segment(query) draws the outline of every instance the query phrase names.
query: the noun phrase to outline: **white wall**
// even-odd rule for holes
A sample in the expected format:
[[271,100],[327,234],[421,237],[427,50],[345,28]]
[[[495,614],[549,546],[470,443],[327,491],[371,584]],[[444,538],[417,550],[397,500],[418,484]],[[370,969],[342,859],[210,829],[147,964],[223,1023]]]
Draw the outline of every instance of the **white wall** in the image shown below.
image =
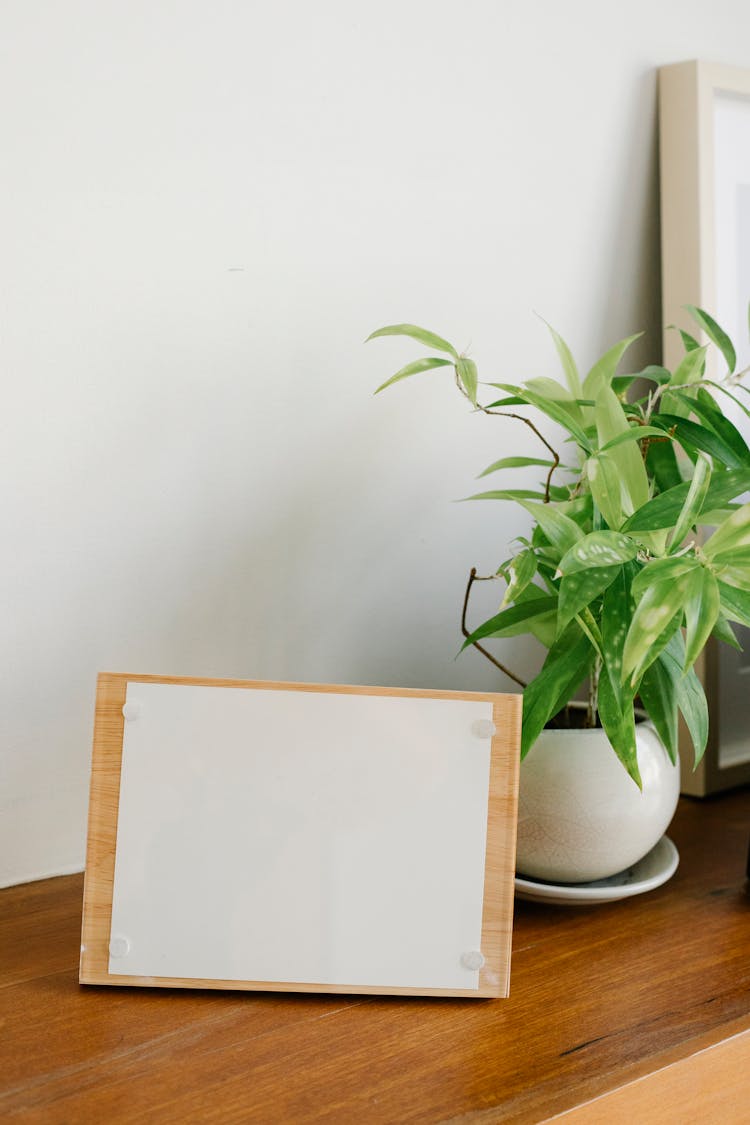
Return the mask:
[[[4,0],[0,22],[0,192],[0,359],[2,363],[2,661],[0,821],[0,883],[82,866],[95,675],[100,670],[479,688],[508,686],[473,652],[455,662],[461,596],[469,567],[494,568],[526,521],[504,506],[454,504],[489,460],[531,448],[526,430],[470,414],[440,372],[372,399],[372,388],[418,350],[393,340],[362,345],[370,329],[403,318],[426,324],[471,348],[485,378],[520,378],[554,371],[553,353],[534,308],[566,334],[584,366],[616,338],[642,327],[649,331],[640,358],[659,347],[655,67],[696,56],[750,67],[750,8],[740,0],[609,3],[402,0],[259,3],[224,0]],[[535,653],[519,642],[498,649],[522,671],[532,672]],[[484,588],[488,612],[500,593]]]

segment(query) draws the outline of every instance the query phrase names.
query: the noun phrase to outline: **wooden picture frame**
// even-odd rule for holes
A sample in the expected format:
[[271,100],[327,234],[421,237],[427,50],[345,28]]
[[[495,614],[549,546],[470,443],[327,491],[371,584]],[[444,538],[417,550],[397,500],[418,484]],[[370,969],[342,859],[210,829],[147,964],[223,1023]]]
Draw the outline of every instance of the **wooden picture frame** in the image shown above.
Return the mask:
[[[746,308],[750,295],[750,266],[741,278],[735,267],[735,242],[750,243],[750,173],[733,164],[732,151],[747,152],[750,169],[750,72],[746,70],[694,60],[662,67],[659,72],[660,162],[663,320],[665,364],[672,370],[683,353],[679,334],[670,328],[674,324],[696,334],[696,326],[684,311],[685,304],[696,305],[712,314],[738,346],[739,368],[750,363]],[[711,639],[696,666],[708,700],[710,722],[708,747],[698,768],[693,770],[693,749],[685,728],[681,727],[682,792],[696,797],[750,782],[750,680],[743,679],[750,670],[749,658]],[[748,438],[748,422],[722,399],[722,407]],[[742,212],[735,208],[731,191],[747,187]],[[750,630],[738,629],[741,640],[750,654]],[[733,183],[741,174],[748,176],[747,184]],[[736,145],[731,144],[731,130],[738,132]]]
[[[98,676],[81,943],[80,980],[83,984],[127,985],[311,992],[499,997],[508,995],[513,911],[521,707],[521,696],[501,694],[186,678],[106,673]],[[328,696],[336,707],[345,696],[390,701],[464,701],[473,706],[464,712],[492,717],[471,722],[472,743],[463,739],[461,753],[476,746],[486,755],[485,766],[473,766],[485,780],[477,798],[486,810],[486,829],[483,840],[482,870],[473,874],[481,881],[481,955],[457,951],[467,972],[467,988],[372,985],[360,981],[220,979],[203,976],[114,972],[112,958],[123,951],[113,950],[113,942],[129,943],[112,932],[113,907],[116,897],[116,871],[124,841],[118,831],[124,795],[133,790],[134,750],[125,755],[127,719],[139,716],[133,713],[133,692],[154,700],[152,685],[157,685],[161,697],[176,688],[221,689],[211,695],[212,706],[226,707],[224,692],[242,692],[255,701],[272,693],[288,693],[278,697],[284,705],[306,693]],[[233,883],[232,904],[242,892],[241,879]],[[466,759],[454,756],[452,768],[463,771]],[[431,748],[425,744],[423,759],[429,771]],[[148,794],[151,799],[171,798],[171,794]],[[223,918],[213,919],[219,933]],[[123,776],[123,762],[132,773]],[[450,716],[447,708],[438,719]],[[299,940],[309,941],[309,933]]]

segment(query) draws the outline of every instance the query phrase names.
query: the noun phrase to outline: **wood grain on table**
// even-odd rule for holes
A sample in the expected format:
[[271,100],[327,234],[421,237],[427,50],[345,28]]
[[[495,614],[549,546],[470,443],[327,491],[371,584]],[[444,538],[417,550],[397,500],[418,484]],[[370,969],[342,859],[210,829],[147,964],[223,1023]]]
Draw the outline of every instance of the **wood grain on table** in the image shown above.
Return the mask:
[[743,889],[750,820],[750,790],[699,801],[683,798],[669,834],[681,853],[680,869],[669,883],[648,895],[587,909],[517,903],[509,1000],[481,1000],[272,994],[94,987],[78,985],[82,876],[68,876],[0,891],[0,1119],[48,1122],[389,1122],[538,1122],[578,1106],[571,1122],[617,1121],[615,1101],[585,1106],[608,1092],[632,1120],[670,1122],[670,1091],[685,1090],[680,1074],[708,1074],[690,1121],[750,1122],[750,995],[750,900]]

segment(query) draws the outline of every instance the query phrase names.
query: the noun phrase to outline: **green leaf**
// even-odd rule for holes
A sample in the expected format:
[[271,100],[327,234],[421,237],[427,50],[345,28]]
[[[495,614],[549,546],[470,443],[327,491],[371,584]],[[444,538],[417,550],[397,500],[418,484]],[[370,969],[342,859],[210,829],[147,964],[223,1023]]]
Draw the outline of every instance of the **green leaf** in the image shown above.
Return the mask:
[[746,417],[750,418],[750,409],[735,395],[728,390],[723,384],[711,380],[703,379],[703,385],[711,387],[727,397],[743,412]]
[[461,357],[455,362],[455,367],[461,382],[472,404],[476,407],[477,401],[478,375],[476,363],[471,359],[467,357]]
[[522,385],[522,392],[529,391],[542,399],[555,401],[583,426],[583,420],[581,407],[577,399],[571,394],[569,390],[552,379],[544,377],[536,377],[526,380]]
[[692,450],[701,451],[708,454],[729,468],[740,468],[746,465],[746,460],[740,456],[719,436],[704,426],[674,414],[660,413],[652,418],[653,424],[673,433],[688,453]]
[[715,561],[712,564],[712,568],[718,580],[727,585],[740,591],[747,590],[750,585],[750,570],[746,567],[736,567],[728,563],[723,563],[718,567]]
[[[624,532],[649,531],[673,527],[676,522],[685,503],[691,484],[686,481],[662,493],[651,500],[626,521],[622,528]],[[747,468],[734,470],[715,470],[712,474],[701,514],[718,508],[750,489],[750,472]]]
[[743,647],[739,642],[734,631],[724,615],[721,612],[713,629],[712,635],[718,640],[728,645],[738,651],[743,651]]
[[501,608],[502,609],[516,600],[530,584],[537,571],[537,561],[535,553],[532,549],[527,549],[518,553],[510,562],[508,566],[510,577]]
[[583,537],[583,531],[573,520],[551,504],[542,504],[522,499],[517,500],[533,517],[550,543],[559,551],[561,556]]
[[692,305],[685,305],[684,307],[703,330],[712,342],[721,352],[726,362],[730,374],[734,372],[736,365],[736,354],[732,342],[724,331],[708,313],[703,310]]
[[[525,400],[515,395],[510,395],[502,399],[493,402],[488,405],[487,409],[505,407],[513,405],[526,405]],[[491,386],[496,384],[487,384]]]
[[683,479],[679,469],[672,439],[663,437],[649,442],[646,462],[647,470],[656,482],[659,492],[664,492],[683,483]]
[[620,572],[621,566],[617,564],[577,571],[563,576],[560,586],[558,614],[558,634],[562,632],[572,619],[593,602],[612,582]]
[[691,351],[700,347],[699,343],[692,335],[673,324],[671,324],[666,327],[670,330],[677,330],[682,340],[685,351]]
[[414,339],[425,345],[450,354],[454,359],[458,359],[458,354],[453,346],[449,342],[433,332],[412,324],[399,324],[384,327],[375,331],[367,338],[366,342],[378,337],[391,336],[406,336]]
[[694,670],[690,669],[687,673],[683,675],[683,668],[685,660],[684,644],[681,632],[677,631],[671,638],[668,644],[660,654],[658,659],[673,682],[678,707],[684,717],[694,748],[696,766],[702,757],[707,743],[709,722],[708,708],[703,688]]
[[729,446],[744,465],[750,465],[750,451],[742,435],[730,420],[726,417],[710,394],[702,388],[698,388],[697,392],[691,403],[691,409],[696,414]]
[[559,510],[571,518],[582,527],[591,522],[593,513],[593,501],[590,493],[587,492],[582,495],[577,496],[571,499],[556,505]]
[[638,765],[632,691],[620,696],[615,689],[608,671],[605,667],[600,677],[598,695],[598,711],[602,726],[617,756],[639,788],[642,789],[642,782]]
[[618,757],[640,787],[640,779],[637,761],[633,708],[633,689],[622,685],[622,666],[624,645],[632,613],[630,587],[630,577],[633,567],[629,564],[620,567],[619,573],[604,594],[601,617],[602,629],[601,653],[603,662],[599,681],[598,698],[598,712],[603,727]]
[[548,403],[554,402],[566,415],[565,425],[568,426],[568,419],[572,420],[576,430],[585,434],[584,416],[582,408],[578,400],[573,397],[567,389],[555,381],[545,377],[537,377],[526,380],[520,389],[523,394],[534,394],[538,400]]
[[603,386],[609,386],[619,363],[626,351],[634,341],[644,334],[638,333],[620,341],[611,348],[596,362],[587,375],[583,383],[583,394],[595,399]]
[[585,469],[594,502],[611,529],[619,529],[623,523],[624,517],[622,502],[621,480],[616,466],[609,454],[603,453],[589,458],[586,462]]
[[689,482],[684,482],[656,496],[627,519],[622,526],[622,530],[627,533],[659,530],[673,527],[680,514],[689,490]]
[[717,583],[720,595],[722,612],[730,619],[750,629],[750,589],[739,589],[726,583],[719,579]]
[[374,393],[376,394],[395,383],[412,375],[417,374],[432,369],[445,366],[452,366],[451,361],[435,357],[428,357],[410,363],[403,367],[384,383],[380,385]]
[[577,626],[573,623],[551,647],[540,673],[524,690],[521,757],[525,757],[550,718],[569,702],[589,672],[593,652],[590,642]]
[[556,621],[557,619],[556,610],[545,615],[530,619],[528,626],[528,632],[538,640],[545,650],[549,649],[555,641],[556,635]]
[[[649,490],[648,479],[640,450],[632,440],[615,447],[611,445],[606,455],[612,462],[620,479],[623,514],[627,517],[649,500]],[[626,434],[630,436],[630,426],[622,410],[622,406],[610,386],[604,385],[596,396],[595,416],[600,447],[612,443],[615,438]]]
[[538,490],[516,489],[509,489],[507,490],[493,490],[477,494],[464,498],[466,501],[473,500],[502,500],[516,502],[523,500],[544,500],[544,493]]
[[[650,381],[658,385],[669,382],[672,373],[665,367],[658,365],[648,365],[644,368],[632,376],[623,377],[626,378]],[[617,390],[617,379],[613,380],[613,389]]]
[[555,463],[551,460],[538,458],[518,456],[511,456],[499,460],[493,463],[481,473],[477,479],[480,479],[497,471],[510,468],[533,466],[541,466],[547,468],[551,467]]
[[708,346],[700,347],[689,350],[676,368],[669,381],[668,386],[672,388],[679,386],[692,384],[701,378],[705,364],[705,358]]
[[551,325],[544,321],[551,335],[561,363],[569,390],[574,398],[580,398],[582,391],[579,373],[571,352],[567,344]]
[[600,447],[599,452],[606,452],[626,442],[633,441],[640,441],[650,437],[657,437],[662,440],[664,439],[664,430],[650,426],[637,426],[630,426],[627,431],[623,431]]
[[630,677],[631,683],[635,685],[645,669],[653,660],[660,647],[679,626],[682,617],[685,592],[689,575],[681,575],[674,580],[655,582],[648,586],[637,605],[626,638],[623,659],[623,677]]
[[[714,568],[720,569],[726,565],[734,569],[746,569],[750,568],[750,546],[728,548],[726,551],[719,551],[712,560]],[[748,580],[750,583],[750,569],[748,572]]]
[[712,559],[744,547],[750,546],[750,503],[743,505],[729,516],[707,541],[703,548],[704,553],[708,559]]
[[[610,384],[612,389],[618,397],[622,399],[640,376],[634,375],[624,375],[614,376]],[[593,405],[595,400],[584,400],[589,405]],[[624,406],[629,406],[632,404],[624,404]],[[642,398],[636,401],[644,401]]]
[[658,638],[650,650],[646,659],[635,669],[630,677],[630,685],[636,695],[637,693],[645,670],[652,665],[676,634],[682,635],[680,627],[683,619],[683,613],[679,612],[672,620],[668,626]]
[[532,597],[504,610],[481,624],[464,642],[460,651],[485,638],[509,636],[528,631],[528,621],[557,610],[557,598],[552,596]]
[[569,575],[584,569],[604,567],[619,564],[633,560],[638,552],[638,543],[628,536],[616,531],[605,530],[589,533],[566,552],[559,565],[559,572],[564,575]]
[[701,568],[690,575],[685,600],[685,610],[686,632],[685,643],[686,653],[683,671],[687,671],[692,666],[705,645],[717,621],[720,610],[720,595],[716,579],[706,568]]
[[662,582],[673,582],[685,575],[690,574],[700,568],[700,562],[692,555],[655,559],[648,561],[637,574],[632,583],[632,594],[637,601],[644,595],[649,586]]
[[631,567],[619,566],[619,572],[604,594],[601,617],[602,629],[602,654],[604,666],[608,672],[615,699],[620,703],[625,696],[629,699],[632,708],[632,696],[622,692],[622,666],[624,645],[632,615],[632,604],[630,575]]
[[638,378],[648,380],[658,384],[668,383],[672,374],[667,368],[661,365],[648,365],[637,374]]
[[555,399],[548,399],[525,387],[517,387],[512,385],[499,383],[489,384],[519,398],[525,403],[535,407],[570,433],[584,450],[589,451],[591,443],[588,435],[583,427],[572,415],[565,405]]
[[521,385],[521,391],[529,390],[536,395],[552,399],[569,409],[574,413],[581,413],[576,409],[579,405],[576,396],[571,394],[570,390],[552,378],[540,376],[527,379]]
[[677,550],[690,530],[697,521],[702,510],[711,480],[711,464],[702,454],[697,458],[693,479],[690,485],[684,504],[676,522],[671,543],[671,551]]
[[640,685],[639,692],[643,705],[666,749],[673,764],[676,763],[678,746],[678,712],[675,682],[659,656],[644,673]]

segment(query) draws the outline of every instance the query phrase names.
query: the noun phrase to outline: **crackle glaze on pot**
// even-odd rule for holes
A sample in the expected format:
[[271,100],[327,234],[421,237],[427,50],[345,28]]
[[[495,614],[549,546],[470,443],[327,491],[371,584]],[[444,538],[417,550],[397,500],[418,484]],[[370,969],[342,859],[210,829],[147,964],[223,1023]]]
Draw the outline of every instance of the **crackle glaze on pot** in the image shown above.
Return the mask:
[[672,764],[652,724],[648,720],[636,726],[637,755],[643,786],[640,792],[617,758],[603,729],[544,730],[521,765],[518,823],[517,874],[554,882],[584,882],[605,878],[624,870],[645,856],[665,832],[674,814],[679,796],[680,780],[679,765]]

